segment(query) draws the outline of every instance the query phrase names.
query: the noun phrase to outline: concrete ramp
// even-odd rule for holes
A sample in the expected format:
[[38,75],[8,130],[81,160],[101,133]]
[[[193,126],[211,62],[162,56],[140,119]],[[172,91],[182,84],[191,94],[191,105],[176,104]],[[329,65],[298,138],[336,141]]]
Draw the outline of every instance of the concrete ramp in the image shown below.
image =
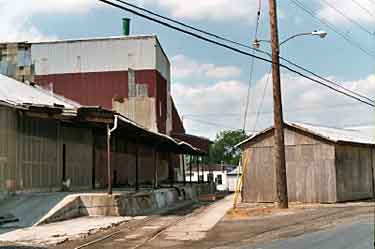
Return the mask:
[[15,229],[26,227],[30,227],[36,223],[47,213],[56,205],[64,199],[70,193],[22,193],[8,198],[0,202],[0,217],[13,217],[19,221],[13,222],[8,222],[0,225],[0,234]]

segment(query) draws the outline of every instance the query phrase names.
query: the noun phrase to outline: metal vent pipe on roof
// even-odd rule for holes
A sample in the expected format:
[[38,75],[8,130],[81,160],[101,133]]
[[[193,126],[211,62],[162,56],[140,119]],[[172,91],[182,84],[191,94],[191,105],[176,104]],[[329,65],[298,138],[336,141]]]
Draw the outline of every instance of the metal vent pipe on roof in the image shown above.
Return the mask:
[[123,35],[125,36],[129,36],[130,34],[130,25],[131,19],[129,18],[124,18],[122,19],[122,23]]

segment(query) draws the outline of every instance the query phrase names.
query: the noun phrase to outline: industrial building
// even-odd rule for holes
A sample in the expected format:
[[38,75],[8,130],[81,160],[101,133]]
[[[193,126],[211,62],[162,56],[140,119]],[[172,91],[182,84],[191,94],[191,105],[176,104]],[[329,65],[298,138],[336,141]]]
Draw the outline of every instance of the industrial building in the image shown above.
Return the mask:
[[[284,127],[288,192],[289,201],[293,202],[316,203],[331,203],[367,199],[373,196],[375,142],[374,137],[365,136],[361,130],[332,128],[298,123],[285,123]],[[256,134],[238,145],[242,148],[244,160],[247,160],[247,166],[244,172],[243,197],[243,202],[276,202],[275,171],[273,163],[273,149],[274,141],[273,137],[274,129],[271,127]]]
[[[8,43],[0,44],[0,72],[15,79],[34,82],[58,94],[87,106],[100,106],[107,109],[116,111],[153,131],[168,134],[173,132],[182,133],[186,132],[179,123],[178,113],[172,100],[170,92],[171,86],[170,63],[159,42],[155,35],[139,35],[135,36],[128,36],[66,40],[50,41],[35,43]],[[172,112],[175,116],[175,126],[172,121]]]
[[[177,181],[172,157],[180,154],[203,155],[203,152],[184,142],[179,142],[166,135],[150,131],[116,112],[97,107],[84,106],[48,91],[37,85],[19,82],[6,76],[0,75],[0,195],[16,192],[53,191],[61,190],[65,187],[76,190],[108,187],[108,178],[113,185],[133,187],[137,189],[144,185],[158,187],[164,183],[171,185]],[[108,127],[114,129],[110,144],[106,144]],[[112,166],[110,176],[108,172],[108,154]],[[63,186],[63,182],[70,182],[69,186]]]
[[[210,142],[208,139],[192,135],[186,133],[170,92],[171,87],[170,64],[169,60],[155,35],[125,35],[125,36],[68,40],[61,40],[32,43],[25,42],[0,44],[0,72],[8,76],[24,82],[34,82],[49,91],[75,101],[84,106],[95,106],[114,111],[153,132],[169,135],[181,142],[187,142],[207,154]],[[175,165],[176,178],[180,181],[184,180],[182,169],[183,157],[174,155],[170,160],[163,156],[164,161],[171,160]],[[152,157],[152,150],[146,149],[139,152],[144,161],[150,161]],[[116,149],[122,152],[134,150],[134,146],[118,143]],[[121,165],[122,160],[133,161],[131,157],[114,160],[114,168],[125,170]],[[100,163],[105,159],[105,151],[99,150],[96,160]],[[99,176],[105,170],[101,169],[96,172]],[[120,174],[120,170],[116,170],[115,174]],[[115,180],[123,179],[119,175]],[[116,151],[113,156],[117,157]],[[105,139],[105,134],[101,139]]]

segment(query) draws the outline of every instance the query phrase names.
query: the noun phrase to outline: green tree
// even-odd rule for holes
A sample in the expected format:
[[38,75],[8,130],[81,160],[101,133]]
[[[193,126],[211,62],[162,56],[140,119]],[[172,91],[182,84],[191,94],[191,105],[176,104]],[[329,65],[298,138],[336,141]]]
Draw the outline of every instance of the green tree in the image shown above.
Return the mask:
[[237,165],[240,158],[240,148],[234,148],[235,145],[244,140],[248,137],[244,131],[240,130],[226,130],[220,132],[217,134],[213,144],[211,144],[209,157],[211,163],[216,163],[218,164],[222,162],[228,164]]

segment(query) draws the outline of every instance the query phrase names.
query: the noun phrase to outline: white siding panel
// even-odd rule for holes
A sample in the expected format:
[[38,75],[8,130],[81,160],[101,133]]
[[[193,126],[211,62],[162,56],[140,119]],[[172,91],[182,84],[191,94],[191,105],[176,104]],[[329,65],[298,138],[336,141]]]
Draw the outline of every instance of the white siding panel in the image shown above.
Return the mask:
[[118,71],[127,70],[129,67],[135,70],[148,69],[156,69],[156,54],[155,50],[156,36],[136,39],[109,39],[89,40],[69,41],[45,43],[37,43],[32,45],[32,58],[35,65],[35,71],[37,75],[59,74],[68,73],[91,72]]
[[167,87],[168,92],[170,92],[171,85],[171,80],[170,63],[161,46],[157,41],[155,46],[156,48],[156,68],[160,73],[167,81],[168,84]]

